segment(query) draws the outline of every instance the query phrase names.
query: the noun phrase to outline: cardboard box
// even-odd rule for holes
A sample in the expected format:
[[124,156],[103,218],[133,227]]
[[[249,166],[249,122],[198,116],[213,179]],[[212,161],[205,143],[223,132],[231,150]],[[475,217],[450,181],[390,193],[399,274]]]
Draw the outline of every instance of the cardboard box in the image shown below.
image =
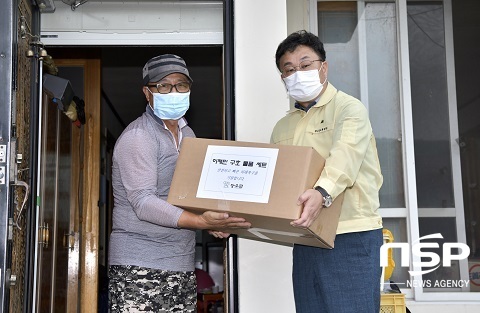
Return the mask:
[[317,219],[308,229],[290,226],[290,222],[300,217],[303,208],[296,204],[298,197],[306,190],[313,187],[323,168],[325,161],[312,147],[306,147],[194,138],[184,138],[167,201],[174,205],[199,213],[207,210],[228,212],[233,216],[243,217],[253,225],[250,229],[229,229],[228,232],[247,238],[270,242],[293,243],[328,248],[333,248],[343,196],[337,197],[331,207],[322,209]]

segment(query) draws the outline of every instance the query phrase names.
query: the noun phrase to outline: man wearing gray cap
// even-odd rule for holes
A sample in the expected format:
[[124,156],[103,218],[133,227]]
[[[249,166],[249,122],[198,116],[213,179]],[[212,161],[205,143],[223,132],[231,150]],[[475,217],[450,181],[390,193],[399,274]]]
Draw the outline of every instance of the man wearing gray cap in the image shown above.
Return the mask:
[[[193,81],[183,59],[176,55],[166,54],[151,58],[143,68],[143,91],[148,102],[145,113],[126,127],[117,141],[114,149],[112,173],[114,204],[109,250],[109,298],[111,312],[196,312],[196,282],[194,273],[195,241],[195,229],[214,229],[218,230],[235,227],[249,228],[250,224],[241,218],[231,217],[227,213],[207,212],[200,215],[185,211],[166,202],[183,137],[196,137],[183,116],[189,107],[189,98],[191,86]],[[217,236],[228,236],[217,230],[211,233]]]

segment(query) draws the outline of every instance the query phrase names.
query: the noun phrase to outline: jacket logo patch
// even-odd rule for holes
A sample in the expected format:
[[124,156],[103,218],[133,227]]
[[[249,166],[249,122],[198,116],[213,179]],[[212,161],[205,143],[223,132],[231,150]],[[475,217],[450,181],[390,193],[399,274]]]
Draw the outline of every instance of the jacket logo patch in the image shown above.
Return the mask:
[[322,127],[324,128],[315,129],[314,132],[317,133],[323,132],[329,129],[327,128],[329,127]]

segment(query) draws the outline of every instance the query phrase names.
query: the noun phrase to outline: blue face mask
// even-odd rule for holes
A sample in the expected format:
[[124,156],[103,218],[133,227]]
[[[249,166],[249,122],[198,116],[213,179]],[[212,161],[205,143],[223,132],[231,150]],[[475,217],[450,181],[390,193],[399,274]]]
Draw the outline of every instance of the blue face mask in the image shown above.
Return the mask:
[[167,93],[169,94],[152,93],[153,97],[153,106],[154,114],[158,117],[163,120],[177,120],[184,116],[189,107],[189,99],[190,91],[185,93]]

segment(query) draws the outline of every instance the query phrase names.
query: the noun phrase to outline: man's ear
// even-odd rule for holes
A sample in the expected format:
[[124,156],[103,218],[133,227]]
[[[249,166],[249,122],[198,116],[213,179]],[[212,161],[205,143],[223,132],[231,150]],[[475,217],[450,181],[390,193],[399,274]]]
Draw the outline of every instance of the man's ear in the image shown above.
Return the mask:
[[329,74],[328,73],[328,63],[329,62],[325,61],[324,60],[322,70],[325,75]]
[[147,101],[150,102],[150,92],[147,86],[144,86],[143,89],[142,89]]

